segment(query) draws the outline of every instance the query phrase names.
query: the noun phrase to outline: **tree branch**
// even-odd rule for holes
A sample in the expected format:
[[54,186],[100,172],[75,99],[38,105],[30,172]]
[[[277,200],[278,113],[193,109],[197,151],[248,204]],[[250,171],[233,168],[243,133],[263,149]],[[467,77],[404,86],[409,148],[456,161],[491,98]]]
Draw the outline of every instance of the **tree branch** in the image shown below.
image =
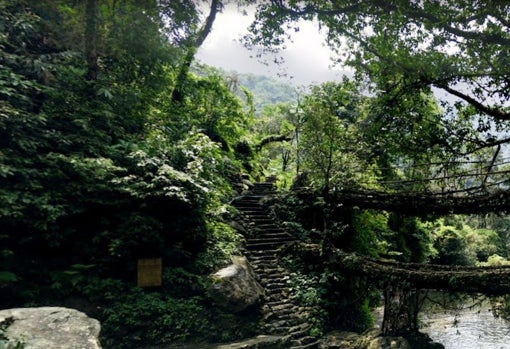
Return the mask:
[[286,135],[271,135],[261,140],[256,146],[256,150],[259,151],[266,145],[273,142],[279,142],[290,141],[293,139],[292,138]]
[[473,106],[478,110],[496,119],[501,120],[510,120],[510,113],[507,113],[497,108],[492,108],[484,105],[472,97],[465,94],[457,90],[451,88],[445,84],[441,84],[433,83],[434,86],[444,90],[453,95],[460,98]]
[[488,168],[485,176],[481,186],[484,191],[486,191],[486,183],[488,179],[497,158],[498,154],[499,154],[501,149],[501,145],[498,145],[496,150],[493,156],[491,163]]
[[217,14],[219,10],[221,5],[220,0],[212,0],[209,14],[204,25],[200,31],[195,42],[195,48],[197,48],[201,46],[207,37],[211,30]]
[[506,138],[498,140],[488,143],[485,142],[478,147],[470,151],[465,153],[459,154],[460,156],[464,156],[475,153],[476,152],[482,149],[498,146],[508,143],[510,143],[510,138]]

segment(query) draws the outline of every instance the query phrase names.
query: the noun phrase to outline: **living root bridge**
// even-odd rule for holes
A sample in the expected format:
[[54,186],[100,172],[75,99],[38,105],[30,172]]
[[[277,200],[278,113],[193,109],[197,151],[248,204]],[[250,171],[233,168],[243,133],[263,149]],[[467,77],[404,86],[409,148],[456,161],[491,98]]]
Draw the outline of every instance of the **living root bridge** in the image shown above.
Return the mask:
[[323,249],[316,245],[298,243],[288,248],[307,254],[314,258],[322,259],[327,258],[329,264],[337,270],[354,275],[362,276],[385,285],[390,284],[407,288],[440,290],[452,292],[477,293],[494,296],[510,294],[510,266],[490,267],[470,267],[407,263],[402,263],[390,260],[377,259],[361,256],[354,253],[347,253],[335,248]]
[[352,191],[343,191],[336,193],[335,198],[337,202],[342,204],[347,207],[359,207],[365,209],[379,209],[404,214],[420,216],[426,214],[475,214],[497,212],[510,212],[510,192],[504,191],[488,194],[469,195],[465,193],[455,195],[451,194],[431,193],[395,193]]

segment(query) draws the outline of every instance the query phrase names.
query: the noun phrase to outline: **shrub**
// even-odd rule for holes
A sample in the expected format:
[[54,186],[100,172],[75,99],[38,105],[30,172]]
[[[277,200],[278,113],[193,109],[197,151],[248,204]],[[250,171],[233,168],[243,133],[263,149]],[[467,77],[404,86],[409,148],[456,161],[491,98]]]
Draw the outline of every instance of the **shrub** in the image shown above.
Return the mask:
[[156,293],[145,293],[141,290],[132,292],[124,301],[115,304],[109,308],[104,310],[105,319],[102,323],[102,342],[109,348],[122,349],[135,347],[139,344],[148,345],[165,344],[175,341],[181,341],[202,336],[208,325],[204,307],[197,298],[185,299],[172,298]]

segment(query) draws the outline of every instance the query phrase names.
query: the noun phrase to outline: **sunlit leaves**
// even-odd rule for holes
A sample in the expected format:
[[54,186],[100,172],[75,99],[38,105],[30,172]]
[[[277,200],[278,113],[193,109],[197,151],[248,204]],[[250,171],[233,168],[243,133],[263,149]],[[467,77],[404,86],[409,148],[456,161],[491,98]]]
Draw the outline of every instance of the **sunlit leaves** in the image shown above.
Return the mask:
[[312,180],[318,189],[327,192],[359,185],[359,181],[364,177],[364,184],[374,183],[369,178],[376,174],[370,171],[371,167],[363,153],[368,146],[363,143],[358,125],[363,107],[363,98],[352,81],[345,80],[341,83],[327,83],[313,88],[310,94],[304,98],[302,105],[304,120],[302,128],[302,138],[299,150],[304,162],[306,172],[310,174]]
[[[250,44],[279,47],[285,38],[285,27],[302,19],[314,19],[327,29],[327,43],[338,54],[337,61],[355,68],[355,76],[361,81],[368,83],[371,92],[384,98],[385,107],[407,109],[413,103],[420,103],[416,96],[443,90],[442,97],[447,96],[446,111],[454,111],[439,118],[435,115],[431,118],[446,125],[450,134],[454,135],[451,142],[445,140],[441,130],[437,138],[433,140],[433,127],[426,126],[431,132],[426,137],[434,149],[440,147],[454,157],[470,149],[493,146],[493,142],[487,142],[486,129],[478,135],[469,131],[470,137],[462,136],[468,124],[477,125],[479,117],[486,120],[489,128],[498,130],[498,134],[492,133],[490,139],[506,142],[503,133],[508,130],[509,111],[508,102],[510,94],[508,62],[510,43],[508,28],[510,8],[506,2],[471,3],[464,0],[445,1],[383,1],[317,1],[310,3],[303,1],[264,1],[260,3],[255,23],[251,28]],[[450,120],[465,111],[466,107],[456,110],[453,104],[460,100],[474,111],[469,118],[462,122],[458,131]],[[401,126],[412,130],[415,118],[403,111],[399,116]],[[395,117],[391,117],[388,124],[379,124],[389,132],[394,131]],[[398,135],[409,139],[404,131]]]

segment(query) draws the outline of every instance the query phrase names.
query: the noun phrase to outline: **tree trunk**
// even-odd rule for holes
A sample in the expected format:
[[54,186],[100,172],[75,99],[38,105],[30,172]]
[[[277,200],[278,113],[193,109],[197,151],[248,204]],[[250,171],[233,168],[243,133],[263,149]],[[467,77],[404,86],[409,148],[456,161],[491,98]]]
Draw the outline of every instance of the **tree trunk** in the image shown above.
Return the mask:
[[415,288],[407,288],[396,285],[387,284],[384,293],[385,302],[384,309],[384,317],[382,327],[383,335],[399,335],[406,334],[418,331],[419,293]]
[[181,103],[184,99],[184,87],[189,71],[197,50],[204,42],[211,30],[216,17],[216,15],[220,8],[221,4],[221,0],[212,0],[209,14],[204,25],[196,37],[192,45],[188,48],[179,72],[177,76],[175,86],[172,95],[172,101],[174,102]]
[[97,0],[87,0],[86,6],[85,19],[85,53],[87,64],[87,80],[95,81],[97,78],[99,70],[98,57],[97,45],[98,37],[98,26],[97,24],[99,7],[98,6]]

